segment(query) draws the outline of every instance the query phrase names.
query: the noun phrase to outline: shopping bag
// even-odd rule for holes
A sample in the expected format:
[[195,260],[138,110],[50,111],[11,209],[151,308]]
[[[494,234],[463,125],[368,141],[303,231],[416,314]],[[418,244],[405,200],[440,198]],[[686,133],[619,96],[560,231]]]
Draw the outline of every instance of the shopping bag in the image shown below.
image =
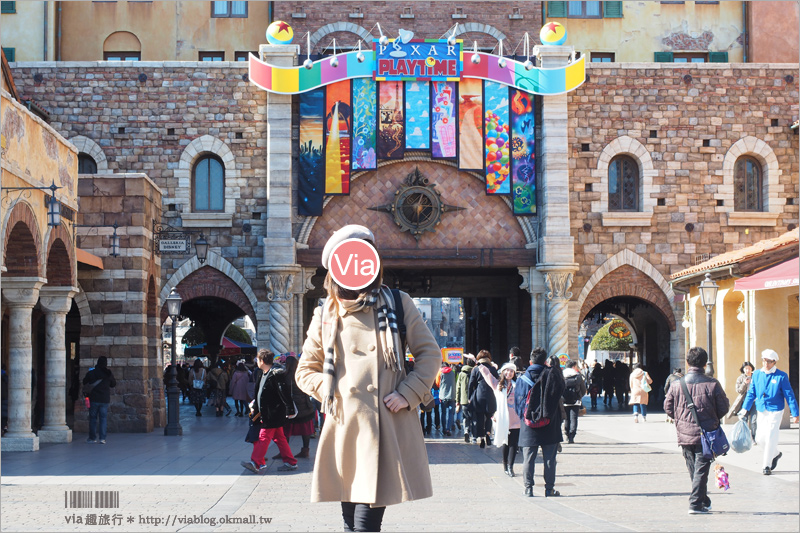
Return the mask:
[[251,423],[248,430],[245,440],[245,442],[254,443],[258,441],[260,432],[260,426],[255,424]]
[[753,442],[750,429],[747,423],[744,419],[741,419],[735,424],[730,442],[730,446],[736,453],[744,453],[752,448]]
[[649,393],[652,389],[647,379],[647,373],[644,373],[641,379],[641,386],[643,390],[643,391]]
[[704,458],[712,460],[719,456],[726,455],[730,445],[721,425],[716,430],[710,431],[706,431],[701,426],[701,441]]

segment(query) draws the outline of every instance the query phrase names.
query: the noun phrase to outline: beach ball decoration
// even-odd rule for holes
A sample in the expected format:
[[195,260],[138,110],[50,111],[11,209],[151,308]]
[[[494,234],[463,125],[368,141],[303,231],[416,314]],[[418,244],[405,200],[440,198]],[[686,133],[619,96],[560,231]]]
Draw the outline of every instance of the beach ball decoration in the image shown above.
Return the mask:
[[540,35],[540,39],[543,45],[554,46],[562,45],[566,40],[567,35],[566,28],[561,24],[557,22],[550,22],[541,28]]
[[271,44],[278,45],[284,45],[291,44],[293,37],[293,31],[290,25],[283,21],[275,21],[269,25],[266,32],[267,41]]

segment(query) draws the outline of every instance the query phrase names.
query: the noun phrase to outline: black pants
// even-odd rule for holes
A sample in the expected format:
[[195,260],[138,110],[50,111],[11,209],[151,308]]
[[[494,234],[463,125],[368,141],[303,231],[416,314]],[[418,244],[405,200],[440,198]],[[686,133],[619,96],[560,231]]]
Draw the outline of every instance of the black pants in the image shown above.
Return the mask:
[[617,387],[616,390],[616,396],[618,403],[618,408],[621,409],[626,405],[625,398],[625,391],[623,390],[619,387]]
[[492,425],[492,421],[491,416],[495,413],[479,412],[473,413],[474,425],[474,431],[473,436],[479,439],[485,438],[489,434],[491,433]]
[[707,494],[707,486],[711,463],[712,461],[703,457],[701,444],[689,446],[682,446],[684,456],[689,474],[692,481],[692,490],[689,497],[690,509],[700,510],[701,508],[711,506],[711,501]]
[[503,463],[513,467],[518,448],[518,443],[520,428],[516,428],[514,429],[510,429],[508,435],[508,444],[503,446]]
[[[558,443],[541,446],[544,466],[545,490],[553,490],[556,476],[556,460]],[[523,447],[523,481],[525,488],[534,486],[534,467],[536,458],[538,454],[539,446]]]
[[383,517],[386,507],[370,507],[369,504],[345,502],[341,502],[344,525],[344,531],[349,532],[380,532]]
[[242,414],[246,412],[247,406],[246,402],[243,400],[235,400],[235,405],[237,414],[238,413],[242,413]]
[[565,420],[564,431],[568,438],[574,438],[576,434],[578,425],[578,414],[581,406],[565,406],[565,410],[566,414]]

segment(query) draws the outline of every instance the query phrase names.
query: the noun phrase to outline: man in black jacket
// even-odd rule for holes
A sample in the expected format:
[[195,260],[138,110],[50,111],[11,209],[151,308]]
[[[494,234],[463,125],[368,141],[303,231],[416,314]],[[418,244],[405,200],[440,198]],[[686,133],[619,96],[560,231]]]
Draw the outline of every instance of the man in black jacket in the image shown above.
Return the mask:
[[265,457],[270,442],[274,441],[278,447],[284,464],[276,470],[281,471],[297,470],[297,459],[293,456],[282,428],[288,419],[294,418],[297,414],[292,397],[292,386],[284,366],[274,362],[274,353],[265,349],[259,349],[256,361],[262,372],[258,377],[255,384],[255,397],[250,406],[250,417],[254,424],[260,427],[259,439],[254,443],[250,461],[240,462],[243,467],[255,473],[263,470],[266,466]]
[[[546,366],[547,352],[538,346],[531,353],[532,363],[516,382],[515,389],[515,409],[521,420],[520,426],[519,445],[523,451],[523,479],[526,496],[533,497],[534,473],[534,466],[539,447],[541,446],[544,466],[545,497],[560,496],[560,492],[554,489],[556,473],[556,457],[558,445],[562,442],[561,425],[562,421],[560,401],[564,388],[564,383],[562,377],[553,375],[554,370]],[[540,403],[534,396],[539,389],[537,385],[542,387],[540,410],[543,417],[549,420],[548,424],[535,428],[529,427],[525,420],[527,408],[528,393],[533,389],[531,396],[531,404]]]
[[664,409],[668,417],[674,419],[678,443],[682,448],[687,467],[692,483],[692,489],[689,499],[690,505],[689,514],[707,514],[711,508],[711,501],[707,493],[707,485],[712,459],[704,459],[701,438],[701,427],[707,431],[714,431],[720,424],[720,419],[726,415],[729,407],[729,401],[718,381],[703,372],[709,358],[704,348],[694,347],[689,350],[686,358],[688,370],[684,379],[696,409],[699,425],[695,421],[694,417],[681,386],[681,379],[673,380],[664,403]]
[[[97,442],[98,436],[100,444],[106,444],[107,426],[107,415],[110,402],[110,389],[115,387],[116,381],[112,373],[107,367],[107,356],[100,356],[95,367],[89,370],[83,380],[84,392],[91,388],[88,397],[90,401],[89,414],[89,436],[86,442],[91,443]],[[99,428],[97,421],[99,416]]]

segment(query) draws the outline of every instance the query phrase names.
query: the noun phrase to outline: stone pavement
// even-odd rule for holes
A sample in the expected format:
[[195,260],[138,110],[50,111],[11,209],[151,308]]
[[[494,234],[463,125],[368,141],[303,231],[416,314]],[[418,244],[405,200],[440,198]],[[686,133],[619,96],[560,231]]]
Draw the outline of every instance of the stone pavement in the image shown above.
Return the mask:
[[[690,482],[674,436],[674,427],[664,422],[664,414],[651,413],[646,424],[634,424],[629,414],[602,409],[581,418],[576,445],[564,444],[558,459],[557,489],[563,494],[561,498],[543,498],[542,464],[537,464],[535,498],[524,498],[521,477],[509,478],[502,473],[500,450],[494,447],[483,450],[458,438],[427,438],[434,490],[433,498],[387,508],[383,531],[673,531],[679,529],[715,531],[798,531],[800,500],[798,429],[781,430],[780,447],[784,455],[775,474],[762,476],[760,448],[720,459],[730,476],[731,490],[724,492],[709,483],[714,512],[705,516],[687,516]],[[339,503],[312,504],[308,502],[313,459],[300,459],[298,471],[286,473],[275,472],[281,461],[270,461],[266,475],[253,475],[238,464],[249,457],[252,446],[244,442],[246,418],[225,417],[193,416],[193,407],[182,407],[183,437],[164,437],[161,431],[145,434],[110,434],[107,445],[85,443],[86,435],[76,434],[72,444],[43,444],[39,452],[3,453],[0,474],[0,531],[159,531],[342,531]],[[119,491],[119,507],[75,508],[69,491]],[[292,450],[300,449],[299,437],[291,440]],[[100,525],[86,525],[93,515]],[[219,523],[226,516],[239,523]],[[521,471],[521,454],[515,471]],[[271,445],[267,456],[277,453]]]

